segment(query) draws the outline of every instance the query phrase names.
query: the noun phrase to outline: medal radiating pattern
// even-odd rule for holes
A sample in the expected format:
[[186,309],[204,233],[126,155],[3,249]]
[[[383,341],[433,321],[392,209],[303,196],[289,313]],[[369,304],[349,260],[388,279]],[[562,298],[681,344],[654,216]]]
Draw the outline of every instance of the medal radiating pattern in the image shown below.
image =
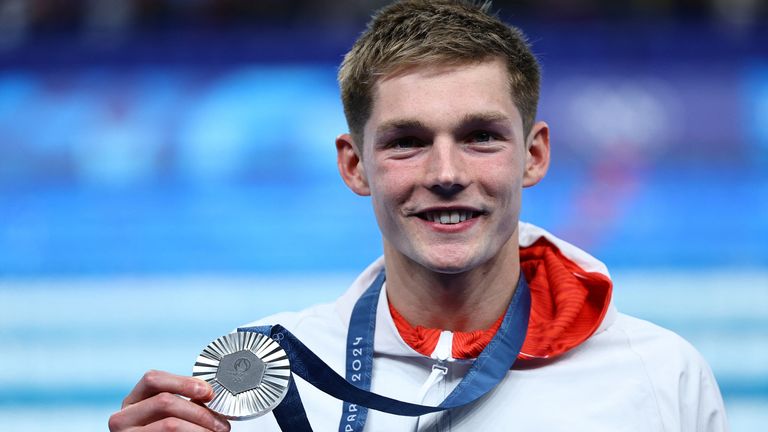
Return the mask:
[[263,334],[251,332],[236,332],[221,337],[210,343],[199,355],[193,368],[193,376],[205,380],[213,387],[214,397],[206,406],[232,420],[243,420],[258,417],[269,412],[279,404],[287,393],[291,374],[288,356],[278,343]]

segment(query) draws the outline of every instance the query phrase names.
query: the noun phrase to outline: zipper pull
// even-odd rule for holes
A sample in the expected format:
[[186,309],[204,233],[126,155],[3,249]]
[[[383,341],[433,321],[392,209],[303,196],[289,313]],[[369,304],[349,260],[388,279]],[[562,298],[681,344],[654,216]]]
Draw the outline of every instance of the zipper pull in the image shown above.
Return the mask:
[[420,404],[423,404],[426,396],[430,389],[440,381],[442,380],[447,373],[447,367],[443,365],[443,361],[440,361],[432,366],[432,370],[429,376],[426,381],[422,386],[417,397]]
[[435,349],[430,357],[438,361],[432,367],[432,371],[420,390],[417,399],[420,403],[424,404],[424,399],[431,388],[442,380],[447,373],[448,370],[444,363],[453,359],[451,355],[452,351],[452,347],[453,333],[449,331],[442,331]]

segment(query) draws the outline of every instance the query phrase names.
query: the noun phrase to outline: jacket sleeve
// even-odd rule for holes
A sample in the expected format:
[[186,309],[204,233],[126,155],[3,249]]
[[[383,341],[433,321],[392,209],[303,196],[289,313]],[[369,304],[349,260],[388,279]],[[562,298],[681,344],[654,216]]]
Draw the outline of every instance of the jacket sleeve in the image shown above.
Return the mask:
[[707,362],[695,348],[679,336],[669,332],[660,346],[650,352],[645,350],[644,361],[652,382],[664,431],[699,432],[728,432],[729,430],[722,398],[717,382]]
[[728,432],[729,430],[722,397],[715,378],[707,362],[693,346],[677,334],[642,320],[628,318],[624,324],[626,333],[632,350],[638,357],[651,387],[659,418],[659,429],[670,432]]
[[699,353],[694,351],[695,356],[691,360],[691,364],[687,373],[689,382],[680,391],[681,423],[683,431],[700,432],[714,432],[729,431],[724,405],[718,385],[711,370]]

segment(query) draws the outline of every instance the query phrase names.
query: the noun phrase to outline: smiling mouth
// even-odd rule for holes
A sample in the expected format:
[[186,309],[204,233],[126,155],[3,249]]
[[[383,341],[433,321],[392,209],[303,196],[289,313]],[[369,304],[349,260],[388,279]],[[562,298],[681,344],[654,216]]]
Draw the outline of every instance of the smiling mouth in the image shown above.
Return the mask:
[[442,210],[438,211],[427,211],[419,213],[416,216],[425,221],[447,225],[457,224],[482,215],[482,212],[466,210]]

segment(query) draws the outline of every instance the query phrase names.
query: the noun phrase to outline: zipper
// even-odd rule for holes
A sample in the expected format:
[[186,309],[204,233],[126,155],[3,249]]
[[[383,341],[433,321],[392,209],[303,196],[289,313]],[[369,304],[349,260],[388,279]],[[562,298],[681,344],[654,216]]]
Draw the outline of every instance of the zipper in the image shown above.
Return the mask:
[[433,352],[430,357],[437,361],[432,366],[431,372],[427,379],[421,387],[417,399],[419,404],[423,404],[428,392],[444,378],[448,371],[445,362],[453,360],[451,355],[452,351],[453,333],[449,331],[442,331],[439,337],[438,342]]

